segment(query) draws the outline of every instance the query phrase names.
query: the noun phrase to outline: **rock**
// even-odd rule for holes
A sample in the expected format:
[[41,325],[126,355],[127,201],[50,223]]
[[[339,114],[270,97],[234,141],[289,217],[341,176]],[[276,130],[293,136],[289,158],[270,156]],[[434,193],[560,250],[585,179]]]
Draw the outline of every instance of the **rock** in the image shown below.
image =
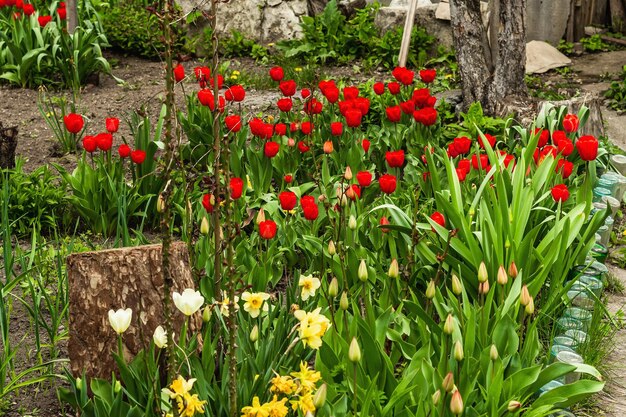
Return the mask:
[[[434,4],[416,8],[415,24],[425,28],[428,34],[437,38],[438,43],[449,48],[453,48],[452,33],[451,28],[448,22],[436,19],[435,15],[438,5]],[[375,24],[384,32],[399,27],[403,27],[406,17],[407,7],[381,7],[375,19]]]
[[[155,327],[165,324],[162,301],[163,287],[161,268],[161,244],[153,245],[73,254],[68,257],[67,264],[69,291],[70,326],[68,351],[72,373],[78,377],[84,372],[91,377],[109,378],[116,367],[111,351],[117,352],[117,336],[109,324],[108,313],[109,309],[131,308],[133,312],[130,328],[123,334],[123,347],[125,359],[129,360],[141,350],[149,346]],[[171,274],[174,282],[173,290],[181,293],[186,288],[195,288],[190,268],[187,247],[184,242],[175,242],[171,248]],[[172,305],[172,321],[178,333],[185,317]],[[197,330],[202,325],[201,314],[197,313],[190,321],[190,328]]]
[[538,73],[543,73],[551,69],[562,67],[571,64],[571,60],[548,43],[540,41],[529,41],[526,46],[526,68],[525,70],[527,74]]
[[435,18],[437,19],[450,21],[451,19],[450,7],[449,3],[445,2],[440,2],[436,10],[435,14]]
[[553,45],[557,45],[565,33],[569,16],[570,7],[572,0],[527,0],[526,11],[526,37],[527,41],[535,40],[548,42]]

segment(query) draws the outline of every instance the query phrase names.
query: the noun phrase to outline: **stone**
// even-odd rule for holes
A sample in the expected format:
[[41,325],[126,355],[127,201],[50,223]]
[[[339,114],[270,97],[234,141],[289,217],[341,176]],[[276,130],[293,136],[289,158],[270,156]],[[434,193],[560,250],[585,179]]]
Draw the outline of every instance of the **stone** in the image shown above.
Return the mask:
[[526,46],[526,68],[525,70],[527,74],[538,73],[544,73],[551,69],[562,67],[571,64],[571,60],[551,45],[546,42],[538,41],[529,41]]
[[[156,326],[164,325],[164,312],[162,300],[163,284],[161,269],[161,244],[74,254],[67,258],[70,327],[68,349],[71,370],[74,376],[81,376],[83,372],[90,377],[109,378],[116,367],[112,352],[118,352],[117,336],[109,324],[108,313],[109,309],[131,308],[133,312],[130,328],[123,334],[123,346],[124,356],[127,362],[141,350],[149,346]],[[186,288],[195,288],[189,264],[187,245],[183,242],[174,242],[171,247],[171,264],[170,271],[174,284],[172,290],[181,293]],[[178,333],[186,317],[172,305],[172,321]],[[196,313],[190,320],[190,331],[199,330],[202,324],[200,313]]]
[[570,12],[570,7],[572,0],[527,0],[526,11],[526,37],[527,41],[535,40],[540,41],[544,41],[556,46],[563,37],[566,31]]
[[[427,33],[435,37],[439,44],[449,48],[453,48],[452,31],[449,22],[436,19],[435,15],[438,5],[434,4],[416,8],[415,24],[426,29]],[[406,19],[407,7],[381,7],[375,19],[375,24],[384,32],[399,27],[403,27]]]

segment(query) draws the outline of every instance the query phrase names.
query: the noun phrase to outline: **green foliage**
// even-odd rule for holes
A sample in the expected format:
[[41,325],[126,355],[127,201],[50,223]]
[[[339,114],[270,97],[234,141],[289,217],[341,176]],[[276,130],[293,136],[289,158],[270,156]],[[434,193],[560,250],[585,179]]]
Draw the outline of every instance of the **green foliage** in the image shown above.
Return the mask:
[[568,42],[563,39],[561,39],[558,44],[557,49],[564,54],[569,56],[573,53],[574,49],[574,44],[570,42]]
[[612,82],[609,89],[605,94],[605,96],[609,101],[609,107],[614,110],[619,111],[626,111],[626,65],[625,65],[620,76],[621,80],[615,81]]
[[586,52],[592,52],[590,53],[604,51],[615,49],[613,45],[607,43],[603,40],[599,34],[597,34],[589,37],[585,37],[580,40]]
[[227,58],[248,57],[252,58],[257,61],[267,63],[269,60],[269,50],[255,41],[247,38],[240,31],[233,30],[230,37],[220,40],[219,45],[222,55]]

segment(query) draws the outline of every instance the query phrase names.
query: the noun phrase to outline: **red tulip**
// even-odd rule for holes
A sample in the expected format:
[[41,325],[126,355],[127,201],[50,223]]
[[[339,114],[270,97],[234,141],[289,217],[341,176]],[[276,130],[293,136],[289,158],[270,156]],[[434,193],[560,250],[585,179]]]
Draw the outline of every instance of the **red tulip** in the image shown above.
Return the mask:
[[274,125],[274,133],[279,136],[285,136],[287,131],[287,127],[286,124],[282,123],[276,123],[278,124]]
[[[488,143],[490,144],[491,148],[494,148],[497,141],[496,137],[490,134],[486,133],[484,135]],[[482,136],[479,135],[478,139],[477,139],[480,146],[480,147],[484,149],[485,147],[484,145]]]
[[131,152],[130,157],[133,163],[138,164],[142,164],[145,160],[146,156],[146,152],[142,150],[135,150]]
[[459,155],[467,154],[470,151],[472,142],[470,138],[464,137],[458,137],[453,140],[453,145],[456,151]]
[[455,170],[458,178],[460,182],[463,182],[466,178],[467,173],[464,168],[456,168]]
[[382,82],[377,82],[373,85],[373,89],[376,95],[382,95],[384,92],[385,88],[385,84]]
[[232,132],[234,133],[239,132],[242,127],[241,118],[239,115],[229,115],[224,118],[224,121],[227,129],[229,133]]
[[343,124],[340,122],[332,122],[330,125],[331,130],[331,134],[334,136],[340,136],[343,132]]
[[[472,155],[471,162],[473,169],[480,169],[487,170],[489,167],[489,160],[487,155],[483,154],[481,154],[478,160],[476,156],[477,155]],[[479,163],[480,161],[480,165],[479,167]]]
[[368,153],[371,143],[368,139],[363,139],[361,143],[362,147],[366,154]]
[[215,198],[210,194],[205,194],[203,195],[202,204],[203,206],[208,213],[213,213],[214,209],[215,202]]
[[300,126],[301,132],[305,135],[309,135],[311,134],[314,127],[313,123],[309,121],[306,121],[301,123],[301,128]]
[[419,110],[416,110],[413,114],[414,119],[419,123],[423,124],[425,126],[430,126],[436,124],[438,112],[434,109],[429,107],[424,108]]
[[359,93],[358,87],[352,86],[348,86],[343,89],[343,95],[345,100],[350,100],[355,99],[358,97]]
[[289,174],[285,175],[283,179],[284,179],[285,183],[289,184],[290,183],[293,181],[293,176]]
[[297,198],[296,194],[290,191],[282,191],[278,196],[280,204],[282,209],[286,211],[293,210],[295,207],[297,203]]
[[288,97],[293,96],[296,92],[296,82],[293,80],[288,80],[286,81],[281,81],[279,85],[279,89],[280,89],[283,95]]
[[573,163],[564,159],[559,159],[557,163],[556,172],[560,172],[563,178],[566,179],[572,174],[573,170]]
[[304,99],[308,98],[311,94],[311,90],[307,88],[303,88],[301,91],[301,97]]
[[211,74],[211,70],[208,67],[204,66],[194,67],[194,73],[196,77],[196,80],[201,83],[201,88],[205,88],[206,86],[206,81],[210,78]]
[[399,150],[395,151],[387,151],[385,156],[386,160],[390,167],[394,168],[398,168],[403,166],[405,159],[404,150]]
[[106,130],[110,133],[114,133],[118,131],[119,127],[120,121],[118,118],[106,118],[105,121]]
[[47,24],[51,22],[52,18],[51,16],[39,16],[38,18],[38,22],[41,27],[45,27]]
[[24,4],[22,9],[24,13],[27,16],[31,16],[33,13],[34,15],[35,10],[34,6],[31,4]]
[[415,110],[415,102],[411,100],[403,102],[400,103],[400,107],[403,113],[406,114],[412,115]]
[[79,114],[73,113],[68,113],[64,118],[64,123],[66,128],[70,133],[75,134],[79,133],[83,129],[84,125],[84,121],[83,117]]
[[575,132],[578,130],[579,126],[579,120],[577,116],[573,114],[566,114],[563,120],[563,127],[566,132],[571,133]]
[[586,161],[590,161],[594,160],[597,156],[599,143],[597,139],[590,135],[586,135],[581,137],[576,141],[575,145],[578,152],[582,160]]
[[333,104],[337,102],[339,98],[339,90],[336,86],[332,85],[321,91],[329,103]]
[[279,151],[279,144],[275,142],[271,141],[267,141],[269,142],[265,142],[264,149],[264,155],[269,158],[274,158],[272,157],[276,156]]
[[379,179],[379,184],[380,188],[384,193],[389,194],[393,193],[396,189],[397,181],[395,176],[390,174],[384,174],[386,175],[382,175]]
[[82,141],[83,147],[84,148],[86,152],[93,153],[97,148],[97,143],[95,137],[91,136],[85,136]]
[[534,132],[534,136],[535,135],[539,134],[538,147],[540,148],[546,145],[549,139],[550,135],[549,131],[547,129],[535,128]]
[[[441,213],[437,211],[430,215],[430,217],[431,219],[442,227],[445,227],[446,223],[445,218],[442,213]],[[434,232],[434,227],[433,230]]]
[[422,81],[427,84],[433,82],[436,77],[436,70],[432,69],[422,69],[424,70],[420,70],[419,74]]
[[274,67],[269,70],[269,74],[272,79],[273,80],[277,82],[283,80],[284,76],[284,72],[282,67],[278,66]]
[[467,159],[462,159],[458,162],[457,167],[459,169],[463,169],[467,175],[470,171],[471,167],[470,161]]
[[297,145],[298,150],[302,153],[305,153],[310,150],[310,147],[303,141],[299,141]]
[[305,219],[310,220],[308,221],[313,221],[317,218],[319,213],[319,209],[317,204],[308,204],[310,205],[306,205],[302,206],[303,212]]
[[400,84],[396,82],[389,82],[387,86],[391,94],[396,95],[400,93]]
[[[382,216],[379,222],[380,226],[385,226],[390,224],[389,220],[386,218],[388,217]],[[386,233],[387,233],[391,230],[389,228],[385,227],[380,227],[381,232]]]
[[239,199],[242,195],[243,191],[243,187],[244,183],[242,179],[238,177],[234,177],[230,179],[229,189],[230,187],[230,195],[233,200]]
[[282,98],[277,101],[277,107],[283,112],[290,112],[293,106],[293,103],[291,98]]
[[177,83],[182,81],[185,77],[185,70],[183,66],[179,63],[175,68],[174,66],[173,72],[175,80]]
[[413,83],[414,77],[414,72],[404,67],[397,67],[392,71],[392,75],[396,80],[405,85],[409,85]]
[[346,123],[348,127],[355,128],[360,126],[362,119],[362,115],[361,111],[357,110],[348,110],[345,115]]
[[402,114],[402,110],[400,106],[393,106],[391,107],[386,108],[386,113],[388,120],[394,123],[400,122]]
[[361,190],[360,186],[356,184],[352,184],[351,186],[347,188],[345,193],[347,197],[351,199],[353,201],[357,200],[356,199],[361,197]]
[[233,85],[226,90],[224,94],[225,99],[228,101],[240,102],[244,100],[245,96],[245,89],[240,85]]
[[123,144],[119,146],[118,151],[119,156],[124,159],[125,158],[129,157],[131,153],[131,149],[129,145],[125,144]]
[[250,130],[252,134],[253,135],[259,137],[263,135],[265,131],[265,123],[259,118],[253,118],[249,123]]
[[215,103],[214,96],[210,89],[204,89],[198,91],[197,95],[199,102],[204,106],[208,106],[212,112],[215,108]]
[[569,190],[565,184],[560,184],[555,186],[551,189],[551,193],[553,198],[556,202],[564,202],[568,200],[570,193],[569,195]]
[[67,16],[67,12],[65,8],[57,8],[56,12],[60,20],[66,20]]
[[[112,146],[113,142],[112,134],[108,133],[101,133],[95,136],[95,138],[97,146],[100,150],[105,151],[105,152],[110,150]],[[132,158],[132,152],[131,154],[131,160]]]
[[372,174],[368,171],[360,171],[356,174],[356,178],[361,187],[367,187],[371,184],[372,180]]
[[266,220],[259,223],[259,233],[261,237],[267,240],[271,239],[276,236],[277,227],[276,223],[274,221],[270,220]]
[[304,103],[304,112],[307,114],[319,114],[321,113],[323,108],[323,104],[318,100],[314,98],[311,98],[311,99]]
[[562,154],[564,156],[568,156],[572,153],[574,149],[574,145],[571,140],[567,139],[569,138],[564,138],[559,141],[557,145],[558,149],[558,153]]
[[427,88],[422,88],[413,91],[411,100],[412,100],[417,108],[421,109],[427,107],[434,107],[428,105],[430,97],[431,99],[430,90]]

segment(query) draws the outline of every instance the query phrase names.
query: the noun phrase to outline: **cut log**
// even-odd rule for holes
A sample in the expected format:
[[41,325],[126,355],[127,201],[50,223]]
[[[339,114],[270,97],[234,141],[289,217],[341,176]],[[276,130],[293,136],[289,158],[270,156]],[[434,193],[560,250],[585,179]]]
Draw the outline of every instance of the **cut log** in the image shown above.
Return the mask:
[[[589,94],[585,94],[585,95],[568,100],[560,101],[552,101],[550,103],[556,106],[566,106],[569,113],[577,114],[580,109],[583,105],[589,108],[589,117],[585,125],[581,128],[580,135],[591,135],[597,138],[605,135],[605,131],[604,126],[601,108],[601,99],[595,95]],[[537,108],[539,112],[548,101],[543,101],[538,104]]]
[[611,21],[612,29],[617,32],[626,33],[626,11],[625,4],[624,0],[610,0],[609,8],[610,8]]
[[[68,350],[72,374],[80,377],[83,372],[90,377],[110,378],[116,368],[112,353],[117,351],[117,336],[109,324],[108,313],[109,309],[131,308],[133,312],[130,328],[123,334],[124,357],[128,361],[141,350],[148,347],[157,326],[165,324],[163,304],[163,280],[161,270],[161,244],[74,254],[67,258],[70,304],[70,326]],[[186,243],[177,242],[171,245],[171,274],[174,284],[172,290],[181,293],[186,288],[195,288],[189,264],[189,259]],[[177,336],[185,318],[172,304],[172,320]],[[200,312],[190,319],[190,331],[198,330],[202,324]]]
[[17,127],[12,127],[4,128],[0,121],[0,169],[11,169],[15,167],[15,154],[17,146],[17,139],[18,131]]

